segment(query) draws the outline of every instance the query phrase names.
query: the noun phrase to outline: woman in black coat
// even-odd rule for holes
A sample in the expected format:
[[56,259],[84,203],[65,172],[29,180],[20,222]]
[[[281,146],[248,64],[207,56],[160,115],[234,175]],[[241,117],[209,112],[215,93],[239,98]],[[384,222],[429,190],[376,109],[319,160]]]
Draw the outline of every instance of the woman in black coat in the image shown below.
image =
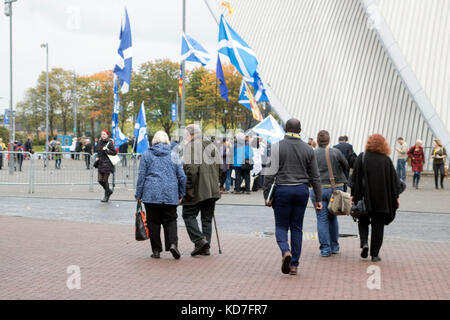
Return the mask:
[[[358,224],[362,251],[361,258],[367,258],[369,249],[368,242],[368,227],[371,223],[371,238],[370,253],[373,262],[380,261],[379,253],[383,240],[384,226],[389,224],[394,220],[396,212],[399,206],[400,182],[391,159],[387,156],[391,153],[390,148],[386,140],[382,135],[374,134],[369,137],[366,146],[366,152],[359,155],[355,163],[353,173],[350,180],[352,200],[354,204],[358,203],[364,196],[369,213],[369,217],[359,219]],[[367,178],[367,183],[363,186],[364,170],[366,170]]]
[[109,177],[114,171],[114,166],[109,159],[108,155],[116,155],[116,151],[114,145],[114,141],[110,137],[110,133],[106,130],[101,131],[101,138],[98,143],[98,151],[97,149],[98,157],[98,183],[103,187],[105,191],[104,198],[101,202],[108,202],[110,197],[113,192],[109,187],[108,181]]

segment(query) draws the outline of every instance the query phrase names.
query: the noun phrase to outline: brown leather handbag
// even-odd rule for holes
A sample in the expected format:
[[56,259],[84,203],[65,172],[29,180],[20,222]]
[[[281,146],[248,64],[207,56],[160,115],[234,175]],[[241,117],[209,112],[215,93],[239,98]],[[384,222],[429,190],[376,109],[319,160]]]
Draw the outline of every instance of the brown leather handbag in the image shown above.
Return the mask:
[[351,209],[351,196],[350,194],[336,189],[335,179],[333,173],[330,155],[328,146],[325,150],[325,155],[327,163],[330,179],[331,184],[333,191],[332,197],[330,199],[328,207],[328,211],[334,215],[338,216],[343,215],[350,215]]

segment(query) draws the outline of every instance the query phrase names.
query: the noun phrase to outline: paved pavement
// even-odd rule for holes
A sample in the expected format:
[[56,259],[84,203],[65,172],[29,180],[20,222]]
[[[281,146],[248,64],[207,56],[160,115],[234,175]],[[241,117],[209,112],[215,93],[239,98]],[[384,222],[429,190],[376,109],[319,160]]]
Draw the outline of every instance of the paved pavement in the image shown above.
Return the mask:
[[[376,264],[359,259],[358,239],[341,239],[341,254],[326,258],[319,257],[316,240],[305,241],[298,276],[283,275],[280,271],[281,256],[273,238],[261,238],[222,232],[221,239],[223,254],[218,255],[216,241],[212,243],[212,257],[190,257],[192,246],[184,229],[179,229],[181,260],[175,260],[166,252],[160,260],[149,259],[150,250],[148,242],[134,242],[134,228],[131,226],[44,220],[12,217],[0,217],[0,299],[184,299],[188,300],[223,299],[287,300],[382,299],[392,300],[399,299],[450,299],[450,281],[449,275],[450,243],[386,239],[381,252],[383,260]],[[78,283],[81,289],[75,289]]]

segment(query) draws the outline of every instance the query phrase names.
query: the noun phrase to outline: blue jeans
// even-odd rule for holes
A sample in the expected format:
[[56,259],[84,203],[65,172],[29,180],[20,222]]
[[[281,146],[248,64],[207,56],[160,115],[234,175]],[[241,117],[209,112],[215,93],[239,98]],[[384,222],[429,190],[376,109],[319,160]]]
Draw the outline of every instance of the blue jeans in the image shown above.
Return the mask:
[[[339,228],[337,216],[334,215],[328,212],[328,208],[329,202],[333,192],[331,188],[322,189],[322,205],[323,207],[321,211],[316,211],[317,221],[317,227],[319,239],[321,255],[324,256],[328,256],[332,254],[332,253],[336,254],[339,250],[339,245],[338,241],[339,235]],[[315,202],[315,195],[313,190],[311,190],[311,199],[314,204]],[[336,189],[342,191],[343,191],[344,187],[340,187]]]
[[415,187],[419,187],[418,186],[421,176],[421,172],[414,172],[413,179],[413,184]]
[[398,159],[397,162],[397,174],[402,181],[405,181],[406,179],[406,160],[404,159]]
[[[278,245],[283,255],[288,251],[290,251],[292,255],[291,267],[292,266],[298,267],[301,253],[303,232],[302,230],[305,211],[308,201],[309,192],[308,187],[306,184],[295,186],[277,186],[275,190],[273,205],[276,229],[275,232]],[[290,229],[291,243],[291,251],[288,241],[288,232]]]
[[227,170],[226,177],[225,186],[225,190],[228,191],[230,190],[232,180],[231,177],[232,171],[233,169],[231,168]]

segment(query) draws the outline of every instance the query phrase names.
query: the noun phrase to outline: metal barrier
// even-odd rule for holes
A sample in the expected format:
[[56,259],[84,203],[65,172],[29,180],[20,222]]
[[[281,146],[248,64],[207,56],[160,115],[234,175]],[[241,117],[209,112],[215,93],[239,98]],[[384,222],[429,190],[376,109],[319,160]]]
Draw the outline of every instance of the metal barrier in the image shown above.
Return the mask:
[[[93,167],[94,162],[97,158],[97,154],[91,155],[87,153],[63,152],[37,152],[33,154],[26,152],[11,152],[5,151],[0,153],[0,185],[21,185],[28,186],[28,193],[35,193],[35,186],[66,185],[88,185],[90,193],[94,191],[94,185],[97,180],[97,169]],[[113,185],[122,184],[129,188],[136,188],[140,154],[118,154],[122,161],[115,166],[115,171],[112,179]],[[10,155],[12,158],[12,164],[14,167],[12,171],[8,167]]]
[[31,193],[32,179],[34,169],[33,167],[34,163],[32,159],[32,154],[28,152],[20,152],[0,151],[0,185],[21,185],[28,186],[28,192]]
[[[121,160],[115,167],[115,171],[110,182],[112,183],[113,187],[118,184],[122,184],[126,187],[136,188],[138,171],[139,164],[138,164],[141,154],[119,153],[118,155]],[[98,173],[96,168],[92,168],[92,181],[94,184],[94,178],[95,180]],[[92,155],[92,164],[97,158],[97,154]],[[93,184],[90,188],[90,191],[93,191]]]

